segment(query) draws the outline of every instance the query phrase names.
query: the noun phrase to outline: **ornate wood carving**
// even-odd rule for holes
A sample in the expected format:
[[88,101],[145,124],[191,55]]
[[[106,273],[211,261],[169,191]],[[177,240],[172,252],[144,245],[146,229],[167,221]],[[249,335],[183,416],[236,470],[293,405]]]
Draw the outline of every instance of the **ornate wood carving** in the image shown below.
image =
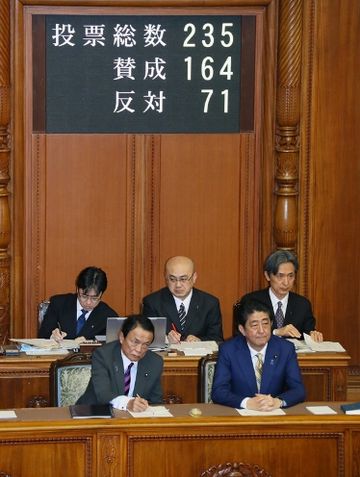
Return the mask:
[[11,141],[9,128],[10,116],[10,8],[10,4],[9,0],[0,2],[0,341],[3,342],[9,336],[10,320],[9,310],[10,296],[10,261],[8,252],[8,248],[10,241],[10,214],[8,198],[9,170],[10,146]]
[[288,249],[295,249],[297,244],[298,218],[297,208],[299,147],[300,141],[299,132],[300,110],[301,46],[302,32],[302,0],[281,0],[279,14],[279,37],[277,91],[276,118],[276,179],[275,191],[276,197],[274,223],[274,237],[277,248]]

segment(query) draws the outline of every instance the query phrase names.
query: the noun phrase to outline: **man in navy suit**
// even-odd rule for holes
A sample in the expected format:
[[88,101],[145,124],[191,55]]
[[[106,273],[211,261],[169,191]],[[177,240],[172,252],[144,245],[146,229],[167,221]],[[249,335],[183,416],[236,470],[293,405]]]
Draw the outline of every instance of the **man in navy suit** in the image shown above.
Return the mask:
[[[268,256],[264,263],[263,267],[265,278],[269,284],[268,288],[252,292],[242,297],[240,303],[250,299],[254,299],[267,305],[272,312],[273,326],[273,333],[279,337],[302,338],[303,333],[309,334],[313,340],[319,342],[323,341],[323,334],[315,329],[315,322],[310,301],[303,296],[292,292],[298,268],[298,261],[295,255],[289,251],[278,250]],[[280,312],[280,319],[277,318]]]
[[212,395],[213,402],[237,408],[243,408],[260,411],[271,411],[283,407],[292,406],[305,400],[305,391],[293,343],[272,335],[270,311],[267,306],[259,302],[249,300],[234,307],[240,335],[220,345],[218,358],[213,382]]
[[163,368],[163,358],[149,349],[154,337],[154,327],[150,319],[141,315],[130,315],[125,321],[119,335],[119,340],[108,343],[95,350],[92,356],[92,372],[90,381],[85,392],[78,400],[76,404],[101,404],[110,403],[117,409],[133,411],[137,412],[146,410],[150,404],[162,404],[162,396],[161,376]]
[[69,339],[76,339],[80,342],[86,339],[94,339],[96,335],[104,335],[106,331],[107,318],[113,316],[118,316],[117,312],[108,306],[105,302],[101,301],[102,296],[107,287],[107,279],[106,274],[102,269],[95,267],[87,267],[80,272],[76,280],[76,293],[72,293],[57,295],[51,297],[49,306],[40,327],[38,334],[39,338],[52,338],[59,342],[66,337]]
[[167,329],[169,343],[177,343],[181,340],[190,341],[223,340],[222,319],[219,301],[216,297],[193,287],[197,278],[194,262],[190,258],[182,256],[170,257],[166,262],[164,273],[167,286],[143,298],[143,315],[150,317],[157,317],[162,316],[167,317]]

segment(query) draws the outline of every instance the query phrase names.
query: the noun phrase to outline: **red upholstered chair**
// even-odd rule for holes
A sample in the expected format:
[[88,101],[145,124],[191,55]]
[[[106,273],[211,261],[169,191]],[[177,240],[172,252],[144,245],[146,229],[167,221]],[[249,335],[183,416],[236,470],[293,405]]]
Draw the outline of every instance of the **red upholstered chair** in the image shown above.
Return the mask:
[[262,468],[255,464],[241,463],[242,462],[237,462],[233,463],[229,463],[219,464],[218,466],[214,466],[203,472],[200,477],[271,477],[269,473]]

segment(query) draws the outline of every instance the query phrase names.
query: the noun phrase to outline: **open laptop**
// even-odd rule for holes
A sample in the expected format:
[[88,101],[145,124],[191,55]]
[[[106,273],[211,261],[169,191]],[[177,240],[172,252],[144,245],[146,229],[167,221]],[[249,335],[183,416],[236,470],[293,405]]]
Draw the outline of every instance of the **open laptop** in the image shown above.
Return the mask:
[[[166,331],[167,321],[166,317],[149,317],[153,324],[155,332],[154,339],[151,345],[150,344],[150,349],[163,349],[167,347],[166,338]],[[106,336],[106,343],[108,343],[117,340],[119,332],[122,328],[123,324],[127,317],[107,317]]]

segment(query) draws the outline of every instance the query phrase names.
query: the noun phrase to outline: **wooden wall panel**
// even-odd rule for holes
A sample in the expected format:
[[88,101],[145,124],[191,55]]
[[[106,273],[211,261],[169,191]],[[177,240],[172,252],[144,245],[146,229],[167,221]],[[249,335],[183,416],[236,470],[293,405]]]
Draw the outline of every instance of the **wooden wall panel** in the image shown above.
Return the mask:
[[[257,254],[257,240],[254,231],[258,229],[258,200],[255,196],[260,177],[254,178],[249,171],[253,171],[256,160],[254,156],[254,135],[194,135],[183,138],[169,135],[162,137],[161,146],[160,213],[159,240],[159,275],[163,283],[163,264],[167,257],[179,254],[191,256],[195,260],[199,276],[196,286],[220,297],[224,319],[225,334],[229,336],[231,332],[232,305],[252,279],[252,272],[248,277],[242,275],[249,267],[249,257]],[[247,190],[247,196],[242,196],[242,189]],[[244,248],[248,254],[243,254]],[[246,240],[250,237],[255,240]]]
[[38,302],[56,293],[75,291],[75,279],[79,271],[86,266],[95,265],[107,271],[109,286],[104,299],[120,313],[124,313],[127,281],[126,265],[126,243],[127,189],[127,148],[126,136],[116,135],[45,135],[40,138],[35,138],[33,152],[27,169],[26,194],[28,201],[28,208],[25,233],[26,253],[26,296],[28,329],[24,332],[28,335],[36,333],[36,311]]
[[341,2],[323,0],[306,4],[308,11],[305,15],[310,52],[309,68],[305,69],[304,84],[308,89],[304,95],[305,109],[309,115],[304,124],[304,145],[302,157],[302,189],[305,193],[302,198],[303,224],[301,241],[303,260],[307,265],[303,288],[313,303],[319,326],[328,339],[339,340],[349,352],[353,363],[360,363],[359,341],[360,337],[360,283],[358,270],[360,261],[359,236],[360,230],[359,214],[360,204],[359,186],[360,182],[359,151],[360,107],[359,91],[360,85],[360,58],[358,52],[360,37],[360,3],[349,0]]

